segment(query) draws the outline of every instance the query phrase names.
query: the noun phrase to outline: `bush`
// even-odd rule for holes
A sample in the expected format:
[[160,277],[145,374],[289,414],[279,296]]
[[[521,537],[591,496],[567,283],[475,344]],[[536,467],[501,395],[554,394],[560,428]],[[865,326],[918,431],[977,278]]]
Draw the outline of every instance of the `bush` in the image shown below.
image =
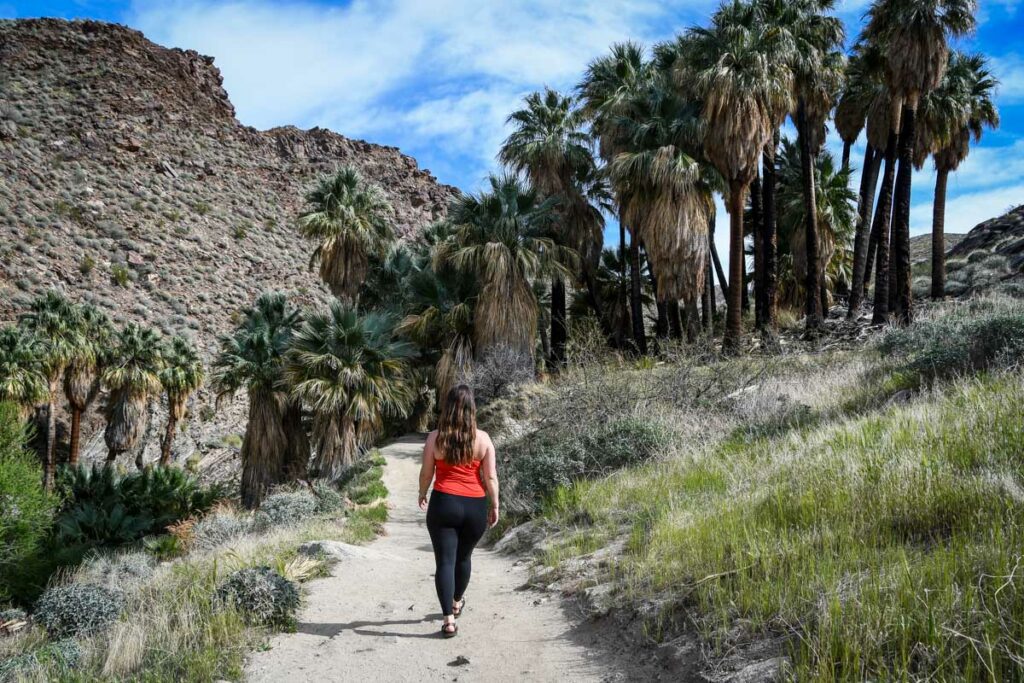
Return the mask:
[[20,593],[25,582],[34,579],[28,570],[42,550],[53,522],[58,500],[42,488],[42,471],[33,457],[23,449],[28,435],[15,408],[8,404],[0,404],[0,601],[6,600],[16,593]]
[[317,513],[318,503],[316,498],[309,491],[301,490],[274,493],[264,500],[256,514],[257,524],[262,527],[290,525],[306,520]]
[[217,590],[217,598],[222,604],[229,605],[240,611],[250,623],[265,624],[280,624],[287,623],[293,619],[299,605],[299,594],[297,586],[268,567],[257,567],[239,570],[229,575]]
[[909,328],[890,331],[883,339],[880,346],[882,352],[903,357],[903,366],[931,380],[1015,365],[1024,351],[1024,312],[1011,305],[1005,306],[977,303],[964,311],[957,309],[933,320],[919,322]]
[[154,572],[154,561],[149,555],[139,552],[130,552],[121,554],[98,555],[86,561],[78,573],[77,580],[81,582],[99,585],[128,592],[132,592],[141,586]]
[[65,502],[58,521],[58,538],[66,545],[116,547],[137,542],[145,536],[162,533],[167,527],[185,519],[205,513],[224,495],[223,489],[217,486],[206,488],[187,472],[177,468],[151,468],[121,477],[111,468],[94,465],[91,469],[84,467],[63,470],[58,483]]
[[124,593],[119,589],[88,583],[73,583],[68,585],[52,587],[46,590],[37,602],[33,614],[33,619],[45,628],[51,638],[94,634],[105,630],[117,620],[124,606]]
[[506,508],[513,514],[534,513],[539,509],[544,499],[561,486],[567,486],[580,479],[603,476],[621,468],[651,459],[665,450],[670,442],[670,434],[661,424],[634,417],[626,417],[582,432],[538,432],[512,442],[504,448],[501,469],[505,487],[503,498]]
[[206,549],[213,548],[252,531],[254,526],[252,517],[247,515],[237,515],[233,513],[225,512],[207,515],[194,525],[191,532],[191,546]]
[[337,488],[324,481],[318,480],[312,484],[313,492],[317,501],[317,512],[320,514],[331,514],[345,508],[345,499]]
[[475,400],[481,406],[495,400],[503,398],[511,394],[514,387],[535,381],[534,360],[527,354],[523,354],[509,347],[500,346],[490,350],[474,365],[470,376],[461,379],[473,388]]
[[34,651],[26,653],[0,661],[0,681],[19,681],[25,679],[36,680],[40,672],[44,669],[48,671],[71,672],[78,667],[82,657],[82,650],[75,640],[70,638],[49,643]]

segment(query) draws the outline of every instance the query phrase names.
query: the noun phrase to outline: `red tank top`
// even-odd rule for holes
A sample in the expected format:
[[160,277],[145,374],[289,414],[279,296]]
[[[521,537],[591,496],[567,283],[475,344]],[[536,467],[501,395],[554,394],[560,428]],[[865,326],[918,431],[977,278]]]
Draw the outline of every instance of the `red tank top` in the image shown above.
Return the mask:
[[435,476],[434,489],[448,494],[477,498],[486,496],[486,492],[481,481],[479,472],[483,460],[474,459],[469,465],[451,465],[443,459],[435,459]]

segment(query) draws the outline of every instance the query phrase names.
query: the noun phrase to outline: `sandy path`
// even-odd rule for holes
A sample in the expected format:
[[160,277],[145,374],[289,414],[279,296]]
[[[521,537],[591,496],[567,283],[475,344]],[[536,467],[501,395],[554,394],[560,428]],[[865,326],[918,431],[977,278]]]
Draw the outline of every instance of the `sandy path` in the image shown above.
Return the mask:
[[[334,567],[331,577],[311,583],[296,633],[274,636],[267,651],[252,654],[247,669],[248,681],[603,681],[629,679],[609,664],[608,660],[569,639],[570,624],[556,602],[530,590],[515,590],[527,580],[527,570],[512,558],[481,549],[475,551],[466,612],[460,619],[460,634],[449,641],[438,637],[441,616],[433,584],[433,557],[424,518],[416,503],[417,481],[422,438],[408,436],[382,450],[388,462],[384,477],[393,507],[386,535],[369,545],[370,557],[345,559]],[[460,664],[460,655],[470,661]]]

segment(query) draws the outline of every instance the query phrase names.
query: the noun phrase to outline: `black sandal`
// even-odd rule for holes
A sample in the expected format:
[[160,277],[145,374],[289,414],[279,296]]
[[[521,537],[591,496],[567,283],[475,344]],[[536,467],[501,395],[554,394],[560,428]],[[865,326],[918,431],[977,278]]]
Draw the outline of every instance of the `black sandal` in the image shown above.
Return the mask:
[[[441,627],[441,633],[443,638],[451,638],[455,637],[458,633],[458,626],[454,621],[449,623],[443,623]],[[452,627],[450,631],[448,627]]]
[[453,607],[453,615],[458,619],[464,610],[466,605],[466,600],[465,595],[461,600],[457,601]]

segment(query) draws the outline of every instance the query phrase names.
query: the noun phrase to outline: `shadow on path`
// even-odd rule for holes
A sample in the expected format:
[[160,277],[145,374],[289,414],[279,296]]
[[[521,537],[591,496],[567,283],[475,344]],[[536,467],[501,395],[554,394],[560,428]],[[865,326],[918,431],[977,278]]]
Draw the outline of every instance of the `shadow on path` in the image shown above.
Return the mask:
[[408,625],[431,624],[441,619],[442,614],[431,614],[419,619],[372,621],[355,621],[347,623],[317,623],[301,622],[297,624],[296,632],[328,638],[333,638],[345,632],[351,632],[359,635],[370,636],[394,636],[400,638],[435,638],[440,637],[438,632],[423,633],[390,631],[386,630],[372,630],[372,627],[386,627]]

